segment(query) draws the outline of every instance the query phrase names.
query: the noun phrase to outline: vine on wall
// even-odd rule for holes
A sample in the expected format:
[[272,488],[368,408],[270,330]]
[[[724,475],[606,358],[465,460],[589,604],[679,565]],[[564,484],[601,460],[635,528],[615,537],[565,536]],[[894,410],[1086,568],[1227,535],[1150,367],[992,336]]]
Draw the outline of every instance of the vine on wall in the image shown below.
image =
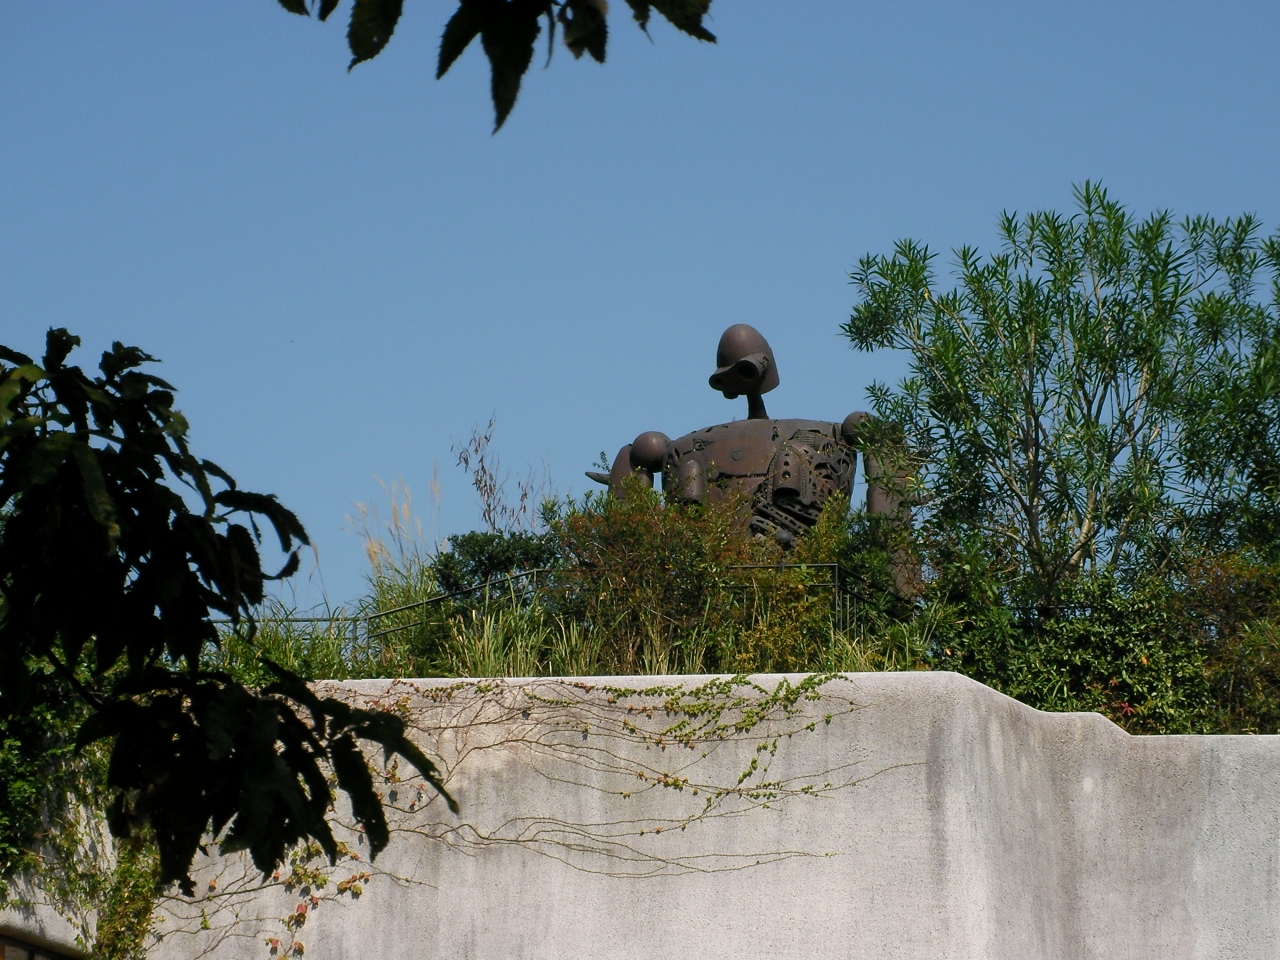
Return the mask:
[[[791,858],[829,855],[828,851],[785,849],[726,849],[687,834],[688,829],[723,819],[750,816],[850,788],[865,778],[856,761],[805,768],[804,755],[788,752],[792,742],[855,712],[858,707],[828,674],[763,682],[745,676],[713,678],[694,685],[675,683],[632,687],[573,680],[421,682],[390,680],[370,695],[368,684],[330,685],[323,691],[402,716],[416,741],[439,759],[446,783],[462,800],[462,816],[448,815],[417,776],[405,776],[397,763],[383,766],[379,791],[387,810],[394,843],[375,865],[362,858],[362,835],[343,809],[334,808],[335,831],[344,837],[343,859],[330,866],[315,847],[295,850],[288,870],[264,879],[240,856],[209,859],[201,868],[203,894],[197,900],[163,899],[156,932],[165,939],[182,938],[182,956],[202,955],[238,942],[240,952],[257,943],[265,960],[306,954],[308,942],[324,935],[314,924],[340,901],[351,902],[389,887],[429,887],[432,882],[415,867],[425,848],[439,858],[448,849],[470,856],[490,848],[515,848],[590,872],[630,878],[743,869]],[[469,808],[467,797],[489,792],[476,778],[503,769],[502,782],[511,783],[509,764],[531,771],[566,802],[562,809],[521,809],[519,796],[499,799],[499,812]]]

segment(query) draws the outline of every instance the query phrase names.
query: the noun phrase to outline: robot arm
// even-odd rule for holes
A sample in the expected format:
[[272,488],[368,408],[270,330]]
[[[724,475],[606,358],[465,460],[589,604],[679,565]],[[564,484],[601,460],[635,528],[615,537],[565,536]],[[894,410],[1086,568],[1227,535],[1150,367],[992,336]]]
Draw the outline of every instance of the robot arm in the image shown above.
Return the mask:
[[883,432],[883,426],[869,413],[860,411],[849,414],[841,424],[841,437],[844,442],[860,452],[863,460],[864,476],[867,482],[867,512],[872,515],[891,516],[905,520],[909,515],[904,502],[907,473],[903,467],[887,469],[881,459],[868,452],[867,447],[877,434]]
[[[911,510],[906,498],[908,474],[904,465],[891,466],[867,450],[874,439],[884,439],[884,425],[865,412],[857,412],[847,416],[841,426],[842,440],[861,452],[867,484],[867,514],[885,517],[909,529],[911,522]],[[893,583],[891,589],[900,599],[911,600],[920,594],[923,582],[919,559],[910,547],[900,541],[890,545],[889,565]]]
[[615,458],[608,474],[598,471],[587,471],[586,475],[591,479],[608,486],[613,495],[620,498],[625,495],[624,481],[630,476],[638,476],[644,485],[653,488],[654,474],[662,471],[669,439],[659,431],[646,431],[638,436],[635,441],[622,447]]

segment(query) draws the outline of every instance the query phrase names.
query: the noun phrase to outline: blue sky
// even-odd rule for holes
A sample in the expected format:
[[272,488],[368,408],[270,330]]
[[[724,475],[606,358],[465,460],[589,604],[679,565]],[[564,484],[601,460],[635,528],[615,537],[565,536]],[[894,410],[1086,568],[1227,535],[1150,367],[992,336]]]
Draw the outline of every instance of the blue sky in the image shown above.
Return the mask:
[[[937,249],[993,243],[999,211],[1070,207],[1072,184],[1095,178],[1138,212],[1260,214],[1271,231],[1280,219],[1280,6],[1270,2],[862,3],[715,0],[710,47],[655,23],[650,43],[615,1],[608,65],[575,60],[561,47],[546,71],[540,54],[505,129],[492,137],[486,63],[477,45],[439,82],[434,80],[435,43],[453,4],[411,0],[384,55],[347,74],[343,6],[327,25],[285,14],[272,0],[133,0],[129,3],[7,0],[0,20],[0,342],[35,353],[52,324],[81,334],[89,364],[115,338],[149,349],[177,388],[197,452],[222,464],[247,488],[276,493],[304,519],[318,550],[294,584],[299,603],[345,603],[360,593],[366,566],[360,539],[345,529],[355,502],[384,503],[379,480],[407,482],[430,537],[477,527],[479,509],[449,448],[496,414],[495,450],[514,473],[545,464],[561,495],[591,488],[581,471],[648,428],[674,435],[746,414],[707,388],[718,333],[731,322],[752,322],[773,342],[783,383],[768,399],[771,414],[837,419],[866,405],[866,383],[900,374],[898,357],[855,354],[837,334],[853,300],[846,273],[855,260],[909,235]],[[428,492],[434,464],[442,487],[438,517]]]

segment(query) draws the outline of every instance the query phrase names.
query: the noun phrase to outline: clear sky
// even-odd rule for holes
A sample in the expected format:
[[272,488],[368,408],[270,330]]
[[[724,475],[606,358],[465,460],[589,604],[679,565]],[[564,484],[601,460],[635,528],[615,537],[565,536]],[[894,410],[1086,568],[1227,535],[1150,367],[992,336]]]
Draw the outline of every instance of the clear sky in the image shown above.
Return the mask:
[[[855,354],[837,334],[853,300],[846,273],[859,257],[909,235],[945,252],[962,243],[991,246],[999,211],[1070,207],[1072,183],[1099,179],[1137,212],[1260,214],[1271,231],[1280,219],[1280,4],[1255,2],[782,2],[715,0],[710,26],[721,42],[705,46],[655,22],[650,43],[615,0],[606,66],[558,50],[547,71],[540,52],[506,128],[492,137],[486,62],[477,44],[442,82],[434,81],[435,44],[453,3],[408,0],[399,30],[382,57],[346,73],[345,2],[327,25],[286,14],[273,0],[132,0],[128,3],[4,0],[0,15],[0,343],[38,353],[47,326],[66,326],[85,339],[84,364],[117,338],[157,355],[193,427],[192,445],[252,489],[276,493],[303,518],[319,550],[296,580],[299,601],[343,603],[359,595],[366,566],[360,540],[345,529],[354,503],[385,503],[380,481],[405,480],[433,538],[478,526],[478,506],[449,448],[496,414],[495,450],[514,474],[544,464],[561,495],[593,487],[581,472],[647,428],[674,435],[746,414],[707,387],[719,331],[734,321],[755,324],[773,343],[783,384],[767,398],[772,415],[836,419],[866,406],[866,383],[901,374],[897,357]],[[428,490],[437,464],[442,494],[437,518]]]

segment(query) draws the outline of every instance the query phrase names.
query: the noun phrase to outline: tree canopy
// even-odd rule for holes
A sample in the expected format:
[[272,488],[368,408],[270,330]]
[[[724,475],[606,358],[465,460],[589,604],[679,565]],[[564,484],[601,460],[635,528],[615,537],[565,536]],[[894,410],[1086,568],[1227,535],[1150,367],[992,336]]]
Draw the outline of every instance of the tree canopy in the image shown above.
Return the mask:
[[878,383],[871,390],[876,414],[901,428],[901,440],[881,452],[907,480],[915,524],[909,539],[924,564],[924,587],[915,621],[927,620],[931,665],[959,671],[1045,710],[1101,710],[1134,732],[1255,732],[1276,730],[1280,696],[1274,665],[1280,655],[1280,482],[1280,234],[1265,239],[1257,217],[1175,219],[1164,210],[1139,219],[1094,183],[1076,190],[1077,211],[1002,215],[1000,249],[984,256],[971,246],[956,250],[954,285],[938,276],[935,253],[916,241],[901,241],[890,255],[866,255],[851,275],[859,297],[843,330],[858,350],[899,349],[909,357],[910,373],[897,387]]
[[[896,347],[910,356],[910,375],[895,389],[879,383],[871,391],[878,415],[902,426],[922,532],[935,560],[980,552],[1007,583],[1022,587],[1027,598],[1043,597],[1084,571],[1124,574],[1168,569],[1177,554],[1245,543],[1271,549],[1277,513],[1277,459],[1280,455],[1280,366],[1280,238],[1262,239],[1258,219],[1194,217],[1177,224],[1164,210],[1139,220],[1094,183],[1077,189],[1078,213],[1068,216],[1046,212],[1001,217],[1002,250],[984,257],[972,246],[955,251],[957,286],[947,290],[934,272],[935,254],[917,241],[901,241],[892,255],[865,256],[851,276],[860,296],[843,331],[860,351]],[[1256,299],[1259,272],[1270,272],[1270,303]]]
[[[159,880],[191,890],[190,868],[197,849],[211,835],[225,850],[246,849],[263,872],[270,872],[299,840],[315,839],[332,858],[337,849],[326,815],[332,801],[329,777],[345,792],[375,854],[388,842],[386,822],[358,741],[365,740],[404,757],[443,793],[432,762],[405,738],[400,718],[317,697],[294,673],[267,662],[272,681],[265,689],[250,689],[223,672],[206,668],[204,652],[224,642],[214,619],[223,618],[249,642],[266,584],[295,570],[307,535],[296,517],[272,496],[243,491],[224,470],[190,452],[187,422],[174,407],[173,387],[141,368],[153,358],[118,342],[102,355],[96,377],[67,362],[79,339],[60,329],[49,331],[41,362],[6,346],[0,352],[0,723],[49,711],[77,717],[75,743],[110,742],[108,824],[117,837],[152,836],[159,852]],[[274,576],[261,566],[262,522],[273,532],[287,560]]]
[[[491,92],[495,113],[495,133],[504,123],[517,99],[523,78],[533,60],[536,43],[546,21],[549,63],[558,26],[565,44],[576,58],[586,53],[599,63],[605,62],[608,37],[608,3],[604,0],[462,0],[444,27],[438,54],[437,79],[441,78],[478,37],[491,69]],[[379,55],[389,42],[403,12],[404,0],[353,0],[346,36],[352,57],[348,69]],[[653,11],[658,13],[680,31],[705,42],[715,42],[715,37],[702,25],[712,0],[626,0],[637,25],[646,33]],[[277,0],[284,9],[292,13],[326,20],[337,8],[340,0]]]

